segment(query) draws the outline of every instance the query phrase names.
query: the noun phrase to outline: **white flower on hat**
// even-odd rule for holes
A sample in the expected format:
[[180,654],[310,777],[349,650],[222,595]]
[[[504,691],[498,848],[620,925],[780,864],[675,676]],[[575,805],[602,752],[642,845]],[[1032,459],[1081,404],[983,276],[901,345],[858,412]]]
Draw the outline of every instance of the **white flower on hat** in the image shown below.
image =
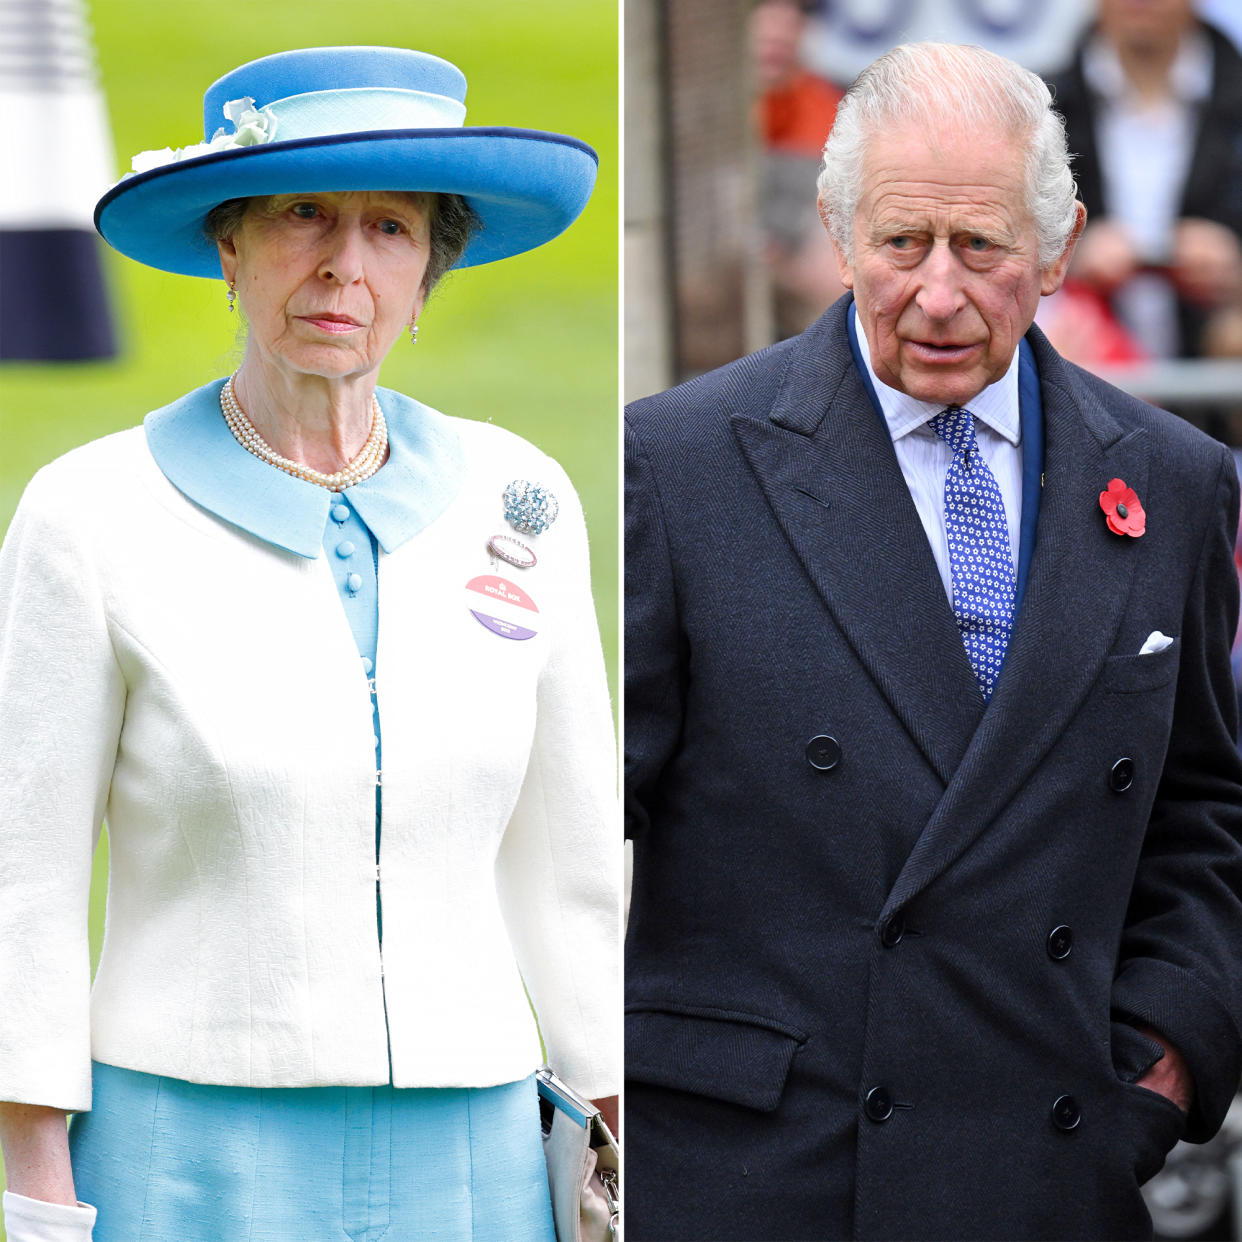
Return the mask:
[[218,151],[265,144],[273,139],[279,122],[269,108],[255,109],[253,97],[244,97],[226,103],[223,109],[224,115],[234,126],[232,134],[221,127],[209,142],[195,144],[179,149],[165,148],[137,153],[131,161],[132,173],[137,173]]
[[225,103],[224,110],[226,118],[234,123],[233,135],[226,135],[224,128],[220,128],[213,137],[212,144],[219,142],[222,138],[228,140],[224,145],[242,147],[265,144],[274,137],[278,123],[276,116],[267,108],[255,110],[253,97],[246,97]]

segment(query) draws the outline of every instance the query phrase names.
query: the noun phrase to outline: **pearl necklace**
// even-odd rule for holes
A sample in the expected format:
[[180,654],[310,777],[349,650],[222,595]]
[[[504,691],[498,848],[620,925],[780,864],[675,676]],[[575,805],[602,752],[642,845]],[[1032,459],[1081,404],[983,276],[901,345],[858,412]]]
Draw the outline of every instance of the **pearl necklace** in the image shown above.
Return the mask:
[[369,435],[358,455],[342,470],[329,474],[318,471],[280,455],[263,439],[242,410],[234,394],[234,375],[226,381],[220,393],[220,406],[227,425],[238,443],[251,454],[290,475],[335,492],[342,491],[369,478],[377,472],[384,460],[388,445],[386,422],[376,396],[372,397],[373,420]]

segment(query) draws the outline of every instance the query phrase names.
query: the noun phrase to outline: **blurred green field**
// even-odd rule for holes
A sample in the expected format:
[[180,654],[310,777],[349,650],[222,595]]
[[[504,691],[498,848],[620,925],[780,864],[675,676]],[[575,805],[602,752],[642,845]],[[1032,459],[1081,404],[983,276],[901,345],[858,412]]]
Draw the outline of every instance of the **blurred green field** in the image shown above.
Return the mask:
[[[559,130],[591,142],[602,158],[598,188],[582,219],[562,237],[529,255],[449,276],[436,291],[421,319],[418,346],[397,343],[380,381],[454,415],[496,421],[548,451],[565,466],[581,493],[591,532],[595,594],[615,703],[618,596],[618,121],[616,0],[451,0],[402,0],[379,6],[324,0],[270,0],[260,5],[227,0],[87,0],[117,153],[118,177],[136,151],[200,141],[202,91],[216,77],[247,60],[286,48],[335,44],[388,44],[429,50],[460,65],[470,82],[467,122]],[[27,480],[40,466],[80,443],[140,422],[146,412],[235,367],[241,356],[221,282],[165,275],[107,252],[107,272],[123,340],[123,356],[110,364],[0,365],[0,531],[6,528]],[[97,954],[103,891],[98,881],[92,907],[92,941]],[[101,846],[95,879],[106,875],[106,846]]]

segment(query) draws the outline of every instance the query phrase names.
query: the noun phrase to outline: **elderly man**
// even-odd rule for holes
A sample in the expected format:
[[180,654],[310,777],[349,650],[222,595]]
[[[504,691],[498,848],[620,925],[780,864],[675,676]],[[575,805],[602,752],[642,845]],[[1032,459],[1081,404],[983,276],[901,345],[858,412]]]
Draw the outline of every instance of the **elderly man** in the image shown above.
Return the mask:
[[849,293],[803,335],[632,407],[627,432],[627,798],[636,864],[627,961],[628,1236],[630,1240],[1139,1238],[1152,1230],[1139,1188],[1180,1136],[1203,1140],[1218,1128],[1242,1070],[1242,787],[1228,651],[1238,608],[1232,549],[1239,500],[1234,466],[1223,446],[1063,362],[1031,324],[1040,298],[1058,288],[1086,214],[1075,198],[1061,125],[1039,78],[981,49],[915,44],[881,57],[849,90],[826,148],[819,200]]

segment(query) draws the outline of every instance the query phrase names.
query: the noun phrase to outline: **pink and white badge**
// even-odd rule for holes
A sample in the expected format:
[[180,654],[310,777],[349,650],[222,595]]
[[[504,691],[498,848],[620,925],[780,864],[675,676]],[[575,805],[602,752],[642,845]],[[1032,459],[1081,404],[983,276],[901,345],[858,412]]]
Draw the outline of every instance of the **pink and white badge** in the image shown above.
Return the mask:
[[483,596],[489,600],[499,613],[491,611],[485,612],[470,606],[471,615],[490,632],[504,638],[516,641],[525,641],[535,636],[538,632],[503,614],[517,609],[537,613],[539,609],[530,595],[515,583],[495,575],[479,575],[467,582],[465,589]]

